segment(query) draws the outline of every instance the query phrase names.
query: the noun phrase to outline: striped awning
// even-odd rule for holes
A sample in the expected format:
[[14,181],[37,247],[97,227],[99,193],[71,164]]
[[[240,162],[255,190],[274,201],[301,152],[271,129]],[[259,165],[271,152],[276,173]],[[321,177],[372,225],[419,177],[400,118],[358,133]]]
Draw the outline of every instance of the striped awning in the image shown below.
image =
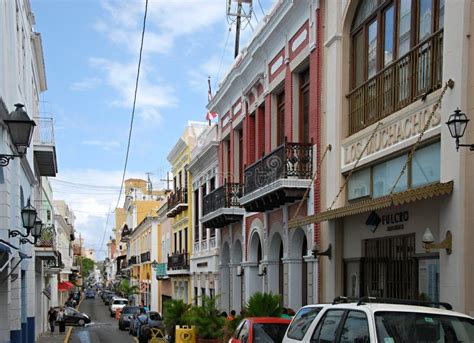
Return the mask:
[[380,197],[357,202],[338,208],[329,210],[313,215],[302,218],[294,219],[289,221],[288,226],[290,228],[295,228],[306,225],[322,222],[373,211],[393,206],[397,206],[410,203],[416,201],[451,194],[453,189],[453,180],[445,183],[436,183],[425,186],[404,191]]

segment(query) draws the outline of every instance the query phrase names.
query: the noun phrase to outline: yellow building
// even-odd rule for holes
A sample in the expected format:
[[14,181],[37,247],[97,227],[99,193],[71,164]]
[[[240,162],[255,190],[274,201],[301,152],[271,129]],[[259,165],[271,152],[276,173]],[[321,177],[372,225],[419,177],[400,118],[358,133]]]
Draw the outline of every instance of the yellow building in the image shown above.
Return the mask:
[[152,301],[152,309],[156,298],[156,303],[157,311],[161,313],[164,311],[163,304],[173,296],[172,283],[167,271],[168,263],[168,257],[171,253],[172,219],[166,215],[169,210],[166,201],[157,212],[157,219],[158,223],[157,228],[157,235],[156,235],[158,244],[157,246],[156,255],[152,255],[152,259],[157,261],[155,268],[155,278],[152,278],[152,289],[151,293]]
[[167,216],[172,218],[172,236],[171,253],[168,259],[167,274],[171,278],[173,299],[181,299],[187,303],[192,303],[192,296],[190,284],[190,257],[192,249],[192,229],[189,227],[192,222],[192,196],[187,191],[192,189],[192,182],[188,168],[191,156],[191,151],[197,143],[198,138],[208,125],[207,123],[189,122],[182,135],[169,154],[167,158],[172,165],[173,179],[173,190],[168,199],[168,209]]

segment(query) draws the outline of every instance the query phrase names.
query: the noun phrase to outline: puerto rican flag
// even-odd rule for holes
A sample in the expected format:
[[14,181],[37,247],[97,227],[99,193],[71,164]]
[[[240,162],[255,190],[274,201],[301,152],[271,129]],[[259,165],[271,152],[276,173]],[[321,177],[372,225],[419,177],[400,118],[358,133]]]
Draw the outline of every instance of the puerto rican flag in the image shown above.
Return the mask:
[[206,120],[210,121],[216,118],[218,115],[217,113],[208,111],[206,114]]

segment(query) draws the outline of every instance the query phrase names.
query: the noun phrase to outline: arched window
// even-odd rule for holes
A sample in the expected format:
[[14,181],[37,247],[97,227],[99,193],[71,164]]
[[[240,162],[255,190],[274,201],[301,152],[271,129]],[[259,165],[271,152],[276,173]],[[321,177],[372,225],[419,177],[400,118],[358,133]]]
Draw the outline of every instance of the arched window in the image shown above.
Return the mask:
[[429,92],[440,87],[442,72],[442,34],[445,0],[360,0],[351,27],[351,90],[349,95],[350,107],[350,135],[409,104]]

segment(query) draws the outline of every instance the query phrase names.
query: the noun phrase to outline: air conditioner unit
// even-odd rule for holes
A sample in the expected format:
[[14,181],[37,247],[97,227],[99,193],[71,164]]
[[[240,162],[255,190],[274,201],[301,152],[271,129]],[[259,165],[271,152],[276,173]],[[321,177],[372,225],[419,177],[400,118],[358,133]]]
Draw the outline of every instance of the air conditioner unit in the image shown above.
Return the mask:
[[243,272],[242,266],[238,265],[240,266],[237,266],[237,276],[242,276]]

